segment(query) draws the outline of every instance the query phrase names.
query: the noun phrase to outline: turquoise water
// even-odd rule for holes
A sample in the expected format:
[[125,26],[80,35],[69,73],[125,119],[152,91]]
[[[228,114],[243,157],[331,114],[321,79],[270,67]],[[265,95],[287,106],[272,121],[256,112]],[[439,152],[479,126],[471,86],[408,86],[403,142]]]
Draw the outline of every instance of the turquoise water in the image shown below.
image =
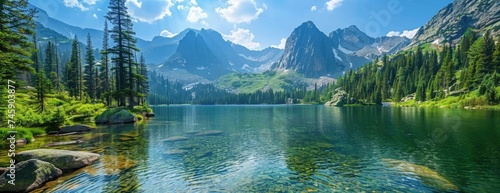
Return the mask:
[[[63,148],[99,152],[102,156],[100,161],[45,185],[36,192],[363,192],[500,192],[500,112],[439,109],[364,107],[337,108],[308,105],[288,105],[264,106],[183,106],[153,107],[156,117],[140,125],[125,125],[100,128],[84,136],[86,143]],[[196,132],[219,129],[223,134],[211,135],[200,135]],[[185,136],[188,140],[176,141],[163,141],[174,136]],[[48,137],[40,140],[48,142],[55,139]]]

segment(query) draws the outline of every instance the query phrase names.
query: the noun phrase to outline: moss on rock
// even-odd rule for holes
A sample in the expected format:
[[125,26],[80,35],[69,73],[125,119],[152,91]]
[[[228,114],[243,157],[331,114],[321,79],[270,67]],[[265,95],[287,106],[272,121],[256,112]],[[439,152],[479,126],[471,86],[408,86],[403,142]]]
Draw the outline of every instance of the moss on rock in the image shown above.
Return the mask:
[[0,192],[28,192],[34,189],[39,187],[48,181],[56,178],[62,175],[62,171],[54,166],[53,164],[43,161],[35,159],[31,159],[19,162],[15,166],[15,185],[9,184],[10,177],[7,176],[8,172],[3,173],[0,177]]

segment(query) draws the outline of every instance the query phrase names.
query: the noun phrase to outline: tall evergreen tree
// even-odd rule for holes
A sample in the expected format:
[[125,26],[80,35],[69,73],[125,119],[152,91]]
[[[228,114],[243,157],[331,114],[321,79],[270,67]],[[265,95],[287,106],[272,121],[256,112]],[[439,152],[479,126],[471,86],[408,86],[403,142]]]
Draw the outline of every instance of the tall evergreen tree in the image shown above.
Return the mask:
[[105,97],[106,104],[109,105],[111,104],[111,99],[110,95],[111,89],[110,70],[109,62],[108,45],[109,39],[108,26],[107,21],[105,21],[104,32],[102,48],[101,53],[101,66],[100,71],[101,71],[100,75],[101,85],[102,92],[101,92]]
[[87,37],[87,43],[85,59],[86,64],[84,67],[83,77],[84,81],[85,91],[93,102],[96,98],[96,90],[95,75],[96,77],[95,70],[95,58],[94,58],[92,45],[90,33],[89,33]]
[[114,55],[111,59],[115,65],[116,83],[116,90],[114,95],[118,102],[118,106],[127,106],[126,99],[128,95],[129,98],[128,106],[133,106],[133,99],[131,99],[133,95],[133,80],[130,78],[133,77],[132,71],[133,59],[133,51],[136,50],[134,45],[135,41],[133,38],[134,33],[132,29],[132,24],[130,16],[127,11],[127,7],[125,5],[125,0],[110,0],[109,7],[108,5],[109,10],[105,18],[113,25],[113,29],[108,30],[115,44],[113,47],[108,49],[108,53]]
[[66,72],[67,76],[67,80],[66,84],[69,91],[70,96],[75,97],[75,98],[80,97],[81,100],[82,98],[81,71],[81,63],[79,47],[78,41],[75,35],[75,38],[72,43],[71,57],[70,60],[67,65]]
[[33,43],[27,38],[32,35],[34,26],[33,17],[36,11],[27,8],[28,2],[27,0],[2,0],[0,3],[0,94],[0,120],[0,125],[7,123],[4,119],[6,118],[7,94],[6,96],[9,79],[18,83],[15,75],[27,72],[33,72],[31,57],[31,53],[35,50]]
[[140,73],[142,76],[141,85],[141,92],[143,96],[142,101],[143,104],[148,95],[149,91],[149,82],[148,70],[145,61],[145,59],[141,53],[140,60],[140,66],[141,71]]

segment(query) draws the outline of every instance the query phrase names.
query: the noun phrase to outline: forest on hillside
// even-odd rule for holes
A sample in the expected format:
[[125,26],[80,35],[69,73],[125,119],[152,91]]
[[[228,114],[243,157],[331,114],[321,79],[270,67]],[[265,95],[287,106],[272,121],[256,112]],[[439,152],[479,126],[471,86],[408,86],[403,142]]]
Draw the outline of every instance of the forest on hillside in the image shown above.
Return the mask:
[[327,95],[331,96],[337,88],[343,89],[353,97],[366,101],[379,104],[383,101],[390,101],[399,102],[405,97],[409,96],[419,102],[440,100],[450,96],[458,96],[462,107],[469,106],[479,106],[497,104],[500,100],[500,59],[500,43],[496,43],[488,31],[483,35],[475,33],[472,29],[468,29],[456,47],[447,42],[436,49],[419,47],[391,56],[385,56],[370,63],[358,70],[346,72],[344,76],[339,79],[336,86],[329,89]]

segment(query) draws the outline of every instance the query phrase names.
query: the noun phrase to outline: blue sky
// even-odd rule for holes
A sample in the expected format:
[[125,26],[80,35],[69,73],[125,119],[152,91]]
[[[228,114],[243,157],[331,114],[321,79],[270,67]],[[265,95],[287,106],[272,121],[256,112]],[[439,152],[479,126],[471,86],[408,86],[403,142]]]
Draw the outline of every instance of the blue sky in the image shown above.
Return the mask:
[[[251,49],[261,49],[271,46],[281,47],[292,31],[303,22],[310,20],[314,22],[320,30],[327,34],[339,28],[345,28],[351,25],[356,25],[361,30],[373,37],[389,35],[403,35],[411,37],[413,30],[423,25],[429,20],[441,9],[453,0],[317,0],[206,0],[126,0],[129,12],[135,20],[134,27],[138,37],[149,40],[156,36],[172,36],[187,28],[192,28],[196,29],[207,28],[213,29],[221,33],[225,39],[241,44]],[[109,0],[29,0],[29,2],[47,11],[50,16],[69,24],[85,28],[102,29]]]

